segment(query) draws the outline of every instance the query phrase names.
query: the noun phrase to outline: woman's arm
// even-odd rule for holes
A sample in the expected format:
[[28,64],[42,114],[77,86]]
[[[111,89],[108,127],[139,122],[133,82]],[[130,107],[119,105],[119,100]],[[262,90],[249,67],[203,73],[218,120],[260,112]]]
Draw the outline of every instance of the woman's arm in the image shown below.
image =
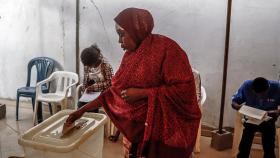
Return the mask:
[[81,118],[84,113],[91,110],[91,109],[95,109],[99,107],[100,105],[100,104],[96,98],[95,100],[92,100],[94,101],[88,103],[79,109],[74,112],[70,114],[66,121],[64,126],[69,126],[73,123],[78,119]]

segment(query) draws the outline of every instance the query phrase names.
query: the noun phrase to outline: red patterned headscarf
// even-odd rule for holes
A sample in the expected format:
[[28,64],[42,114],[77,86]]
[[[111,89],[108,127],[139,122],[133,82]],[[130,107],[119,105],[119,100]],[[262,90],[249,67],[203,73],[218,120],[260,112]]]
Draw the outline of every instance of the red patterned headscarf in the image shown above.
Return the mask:
[[149,11],[143,9],[133,8],[127,8],[118,14],[114,19],[116,23],[128,32],[130,36],[138,45],[151,33],[154,26],[153,18]]

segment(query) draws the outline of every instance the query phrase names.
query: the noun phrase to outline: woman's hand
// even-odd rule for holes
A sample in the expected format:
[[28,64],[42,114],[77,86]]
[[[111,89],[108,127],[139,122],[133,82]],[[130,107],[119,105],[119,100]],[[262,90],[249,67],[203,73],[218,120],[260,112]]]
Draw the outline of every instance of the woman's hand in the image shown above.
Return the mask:
[[74,123],[77,119],[81,118],[84,113],[80,108],[79,110],[77,110],[69,115],[65,122],[64,126],[69,126]]
[[121,92],[121,97],[128,103],[134,103],[134,102],[148,97],[148,93],[147,89],[135,88],[130,88],[126,89],[122,91]]

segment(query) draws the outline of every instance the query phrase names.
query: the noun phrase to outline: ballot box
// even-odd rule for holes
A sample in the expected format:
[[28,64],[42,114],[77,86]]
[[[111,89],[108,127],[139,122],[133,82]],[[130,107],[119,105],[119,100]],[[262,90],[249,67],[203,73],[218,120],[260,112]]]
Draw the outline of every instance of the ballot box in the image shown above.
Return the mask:
[[82,118],[81,118],[74,123],[78,124],[84,123],[79,128],[75,128],[65,135],[62,134],[63,125],[69,114],[74,111],[70,110],[63,110],[52,116],[43,122],[27,131],[19,137],[18,142],[23,148],[25,154],[25,158],[102,158],[102,154],[104,134],[104,124],[106,123],[107,119],[106,115],[97,113],[85,113]]

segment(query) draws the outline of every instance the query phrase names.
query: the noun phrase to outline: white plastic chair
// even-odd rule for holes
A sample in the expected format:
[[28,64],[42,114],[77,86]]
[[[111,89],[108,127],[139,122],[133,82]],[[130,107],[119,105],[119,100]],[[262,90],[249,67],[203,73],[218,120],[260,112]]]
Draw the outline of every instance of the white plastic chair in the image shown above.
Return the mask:
[[207,97],[207,96],[205,88],[202,86],[201,87],[201,101],[200,102],[202,107],[205,102]]
[[[201,111],[202,114],[203,112],[203,111],[202,107],[207,98],[205,89],[201,84],[201,79],[199,71],[196,71],[198,70],[192,68],[192,70],[195,82],[196,93],[199,104],[199,107]],[[199,125],[199,126],[197,134],[196,142],[193,150],[194,153],[199,153],[200,151],[200,145],[201,129],[201,119]]]
[[76,111],[78,108],[77,104],[78,105],[79,98],[81,97],[82,93],[82,88],[83,84],[79,84],[76,89],[75,103],[75,107]]
[[[36,116],[38,108],[38,102],[42,102],[55,103],[53,102],[60,103],[61,105],[61,110],[66,109],[67,105],[67,98],[73,96],[71,97],[75,98],[72,94],[72,90],[71,88],[77,84],[79,79],[78,80],[78,76],[76,73],[64,71],[57,71],[53,73],[52,73],[50,77],[38,83],[37,82],[36,89],[35,108],[33,115],[33,122],[35,126],[36,124]],[[51,81],[55,81],[56,85],[56,87],[55,92],[46,93],[42,93],[41,85],[51,82]]]
[[[195,152],[193,153],[200,153],[200,145],[201,129],[201,119],[200,122],[199,127],[196,140],[195,146],[193,151]],[[207,96],[205,88],[202,86],[201,87],[201,92],[200,107],[201,113],[203,112],[202,108],[204,103],[205,103]]]

